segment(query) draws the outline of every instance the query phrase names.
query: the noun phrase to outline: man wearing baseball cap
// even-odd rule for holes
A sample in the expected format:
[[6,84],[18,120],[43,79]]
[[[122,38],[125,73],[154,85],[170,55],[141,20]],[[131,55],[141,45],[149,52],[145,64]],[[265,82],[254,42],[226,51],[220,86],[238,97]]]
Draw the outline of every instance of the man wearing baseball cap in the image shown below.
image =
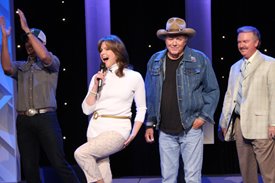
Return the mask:
[[190,183],[201,183],[201,173],[203,157],[203,133],[202,126],[206,123],[214,124],[213,116],[219,100],[219,88],[216,77],[209,59],[205,54],[200,51],[191,48],[187,46],[188,40],[195,35],[196,31],[194,29],[186,27],[186,23],[183,19],[176,17],[171,17],[166,24],[166,29],[161,29],[157,31],[157,37],[165,42],[166,49],[153,54],[147,64],[147,71],[145,80],[146,92],[147,113],[145,138],[148,143],[154,143],[154,127],[159,131],[159,148],[161,169],[162,183],[173,183],[177,182],[180,155],[184,165],[184,172],[185,182]]
[[65,159],[65,156],[63,148],[63,141],[61,131],[57,117],[56,111],[57,105],[55,96],[59,71],[60,63],[57,57],[47,50],[46,46],[46,37],[42,30],[28,27],[26,19],[22,11],[18,9],[18,14],[20,18],[21,28],[25,33],[23,38],[28,56],[27,61],[11,61],[8,49],[8,37],[11,33],[11,29],[6,29],[5,25],[4,16],[0,17],[0,23],[2,35],[2,46],[1,63],[4,73],[17,81],[17,103],[16,108],[18,116],[16,120],[17,138],[22,166],[25,178],[28,183],[41,183],[39,171],[39,166],[40,146],[44,150],[47,157],[52,165],[56,170],[61,179],[65,183],[78,183],[80,182],[75,173]]

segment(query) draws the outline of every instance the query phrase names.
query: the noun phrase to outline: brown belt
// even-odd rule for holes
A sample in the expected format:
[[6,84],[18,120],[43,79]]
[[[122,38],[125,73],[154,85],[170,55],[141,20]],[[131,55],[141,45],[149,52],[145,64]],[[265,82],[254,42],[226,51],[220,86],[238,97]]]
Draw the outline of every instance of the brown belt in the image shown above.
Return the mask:
[[98,112],[94,112],[93,115],[93,119],[96,119],[100,117],[104,118],[108,118],[121,119],[131,119],[131,117],[129,116],[120,116],[110,115],[106,115],[102,114],[104,115],[99,115]]
[[32,109],[28,109],[27,111],[18,111],[16,112],[20,115],[33,116],[37,114],[41,114],[49,112],[51,112],[55,111],[55,108],[48,108],[36,109],[30,108]]

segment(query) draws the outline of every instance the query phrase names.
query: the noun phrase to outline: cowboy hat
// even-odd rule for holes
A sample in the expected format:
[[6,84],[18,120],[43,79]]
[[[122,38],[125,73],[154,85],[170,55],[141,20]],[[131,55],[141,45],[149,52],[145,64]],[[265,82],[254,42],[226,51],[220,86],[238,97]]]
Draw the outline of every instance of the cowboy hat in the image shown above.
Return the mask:
[[194,29],[190,28],[186,28],[186,22],[182,19],[177,17],[173,17],[169,19],[166,24],[166,29],[159,29],[157,32],[157,37],[161,39],[166,39],[164,38],[168,35],[188,35],[186,36],[191,37],[195,35],[196,31]]

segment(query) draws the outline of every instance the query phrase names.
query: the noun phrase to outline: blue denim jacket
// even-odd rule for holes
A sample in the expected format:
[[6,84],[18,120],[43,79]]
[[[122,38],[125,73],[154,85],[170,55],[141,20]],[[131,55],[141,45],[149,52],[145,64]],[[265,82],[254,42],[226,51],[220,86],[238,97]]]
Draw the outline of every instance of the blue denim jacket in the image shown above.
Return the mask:
[[[178,106],[179,108],[181,121],[184,129],[189,130],[192,126],[193,123],[196,118],[201,118],[207,122],[214,123],[213,116],[217,106],[219,99],[220,92],[217,80],[211,64],[208,58],[204,53],[186,46],[184,52],[184,56],[176,71],[176,78],[178,102]],[[145,80],[147,109],[146,126],[155,126],[158,130],[161,117],[160,110],[163,82],[165,79],[165,63],[167,50],[165,49],[152,55],[147,65],[147,71]]]

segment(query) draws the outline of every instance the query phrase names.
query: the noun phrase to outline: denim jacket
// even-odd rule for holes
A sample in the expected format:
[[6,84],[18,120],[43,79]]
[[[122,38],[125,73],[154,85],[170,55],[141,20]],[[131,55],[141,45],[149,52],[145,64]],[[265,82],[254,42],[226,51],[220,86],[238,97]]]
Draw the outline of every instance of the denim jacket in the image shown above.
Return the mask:
[[[184,129],[187,130],[191,129],[193,123],[196,118],[201,118],[205,121],[214,124],[213,116],[219,100],[220,93],[218,83],[212,66],[208,58],[204,53],[186,46],[184,50],[184,57],[180,62],[176,72],[176,79],[178,103],[181,121]],[[165,79],[165,65],[167,49],[154,53],[147,64],[147,71],[145,80],[147,109],[146,122],[147,127],[155,126],[158,130],[161,117],[160,110],[163,82]]]

